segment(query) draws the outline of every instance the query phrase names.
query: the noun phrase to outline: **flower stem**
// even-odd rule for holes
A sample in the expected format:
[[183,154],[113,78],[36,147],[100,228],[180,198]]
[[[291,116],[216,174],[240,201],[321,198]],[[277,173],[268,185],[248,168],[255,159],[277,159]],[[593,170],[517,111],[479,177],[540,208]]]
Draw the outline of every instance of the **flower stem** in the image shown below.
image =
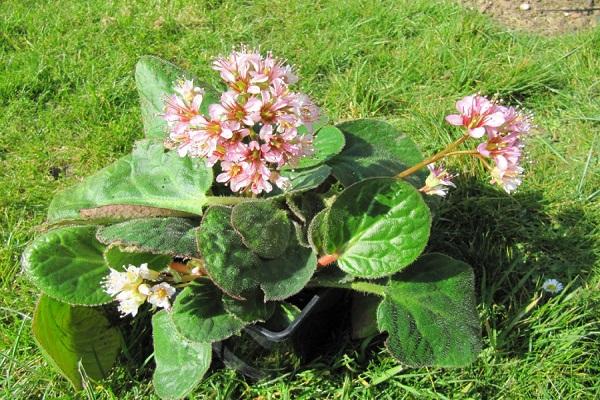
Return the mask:
[[466,153],[454,151],[456,148],[470,137],[467,133],[457,140],[449,145],[443,150],[431,156],[419,163],[399,173],[395,177],[399,179],[402,179],[414,173],[432,163],[449,155],[466,154],[473,154],[468,151]]

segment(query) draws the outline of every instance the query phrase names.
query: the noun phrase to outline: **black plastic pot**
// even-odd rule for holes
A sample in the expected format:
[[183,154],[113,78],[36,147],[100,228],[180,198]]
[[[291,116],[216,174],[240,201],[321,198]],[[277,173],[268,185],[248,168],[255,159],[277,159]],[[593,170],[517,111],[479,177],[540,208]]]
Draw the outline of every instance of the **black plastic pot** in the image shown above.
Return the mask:
[[[318,351],[320,345],[324,345],[334,330],[343,326],[343,322],[347,319],[344,311],[349,308],[344,306],[346,292],[334,289],[325,289],[314,294],[302,308],[300,314],[284,329],[280,331],[273,331],[267,328],[262,324],[256,324],[246,327],[243,332],[245,337],[249,339],[266,351],[267,353],[282,343],[294,349],[304,360],[312,358]],[[275,373],[260,366],[253,365],[257,360],[248,361],[237,355],[225,340],[224,342],[213,343],[213,351],[226,367],[236,370],[248,378],[256,380],[267,378]]]

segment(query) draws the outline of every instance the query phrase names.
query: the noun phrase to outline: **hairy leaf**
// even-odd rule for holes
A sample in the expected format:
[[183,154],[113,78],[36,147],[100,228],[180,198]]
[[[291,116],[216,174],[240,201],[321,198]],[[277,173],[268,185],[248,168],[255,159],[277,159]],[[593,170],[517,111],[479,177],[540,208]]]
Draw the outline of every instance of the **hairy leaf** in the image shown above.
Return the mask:
[[154,358],[157,365],[153,375],[153,382],[156,393],[161,399],[180,399],[186,396],[196,387],[210,367],[212,356],[212,347],[210,343],[202,343],[190,341],[178,334],[169,313],[163,310],[155,314],[152,318],[152,328],[154,348]]
[[243,299],[243,293],[248,290],[257,287],[256,272],[260,265],[260,259],[244,245],[240,236],[233,228],[230,223],[232,209],[221,206],[212,206],[207,210],[198,233],[198,241],[205,263],[205,267],[210,277],[216,285],[232,297]]
[[366,278],[377,278],[387,276],[399,271],[414,261],[424,249],[428,241],[431,222],[430,212],[418,191],[408,183],[392,178],[368,178],[348,187],[337,197],[327,212],[318,214],[311,228],[311,237],[314,245],[321,254],[335,255],[340,268],[349,274]]
[[235,206],[231,212],[231,223],[233,227],[241,236],[244,244],[259,256],[265,258],[278,258],[287,248],[292,230],[291,224],[285,211],[277,207],[272,201],[257,200],[241,203]]
[[244,294],[245,300],[240,300],[227,296],[223,296],[223,304],[226,311],[243,321],[247,323],[252,323],[269,319],[273,312],[274,308],[274,302],[266,302],[263,294],[259,289],[255,289]]
[[429,254],[422,257],[410,267],[390,280],[387,286],[385,297],[377,311],[377,318],[380,331],[388,332],[389,336],[386,345],[390,352],[403,364],[415,367],[427,366],[458,367],[467,365],[475,359],[481,348],[479,319],[475,304],[473,271],[469,265],[441,254]]
[[108,267],[103,257],[104,246],[96,240],[95,235],[97,226],[72,226],[53,230],[36,239],[28,246],[23,255],[22,262],[24,268],[35,284],[46,294],[65,303],[76,305],[98,305],[111,302],[112,298],[103,289],[102,282],[109,272]]
[[206,343],[223,340],[234,334],[239,333],[246,323],[226,311],[223,304],[223,293],[207,279],[199,279],[185,288],[177,297],[173,305],[172,318],[178,332],[187,339],[195,342]]
[[79,368],[80,362],[85,374],[93,380],[99,380],[105,378],[116,359],[119,353],[121,345],[121,335],[117,327],[112,327],[106,317],[97,309],[89,307],[73,306],[54,300],[47,296],[42,295],[38,302],[34,314],[32,328],[34,338],[45,356],[76,389],[82,389],[82,378]]
[[[363,179],[371,177],[394,176],[409,167],[423,160],[422,155],[412,140],[392,126],[382,121],[366,119],[343,122],[337,126],[345,135],[346,145],[343,151],[328,162],[332,169],[332,173],[344,186],[348,186]],[[415,180],[419,181],[418,175]]]
[[170,209],[200,215],[206,200],[206,193],[212,184],[212,169],[206,167],[203,160],[186,157],[182,158],[175,152],[165,152],[162,144],[146,140],[137,143],[132,153],[118,160],[114,163],[92,175],[79,184],[56,195],[49,206],[48,219],[52,224],[62,220],[77,220],[85,217],[79,213],[84,210],[109,205],[139,205]]
[[274,197],[279,198],[285,196],[305,192],[316,188],[324,182],[331,175],[331,168],[326,165],[320,165],[313,168],[299,170],[287,170],[281,171],[281,176],[288,178],[290,181],[290,186],[283,192],[279,189],[275,187],[271,192],[266,195],[268,197]]
[[105,244],[117,244],[122,246],[135,248],[141,252],[146,252],[160,254],[168,254],[180,257],[200,257],[196,240],[195,224],[191,220],[182,218],[145,218],[143,219],[136,219],[100,228],[97,233],[98,240]]
[[316,269],[317,263],[316,254],[309,248],[301,247],[295,237],[290,240],[288,247],[280,258],[269,260],[264,260],[257,271],[260,285],[264,292],[266,300],[283,300],[301,291],[308,282]]
[[130,265],[139,266],[144,263],[148,264],[148,268],[157,271],[162,271],[169,265],[173,258],[169,255],[146,253],[132,252],[126,251],[120,247],[115,245],[113,245],[106,248],[104,252],[104,258],[106,263],[109,267],[119,271],[123,271]]

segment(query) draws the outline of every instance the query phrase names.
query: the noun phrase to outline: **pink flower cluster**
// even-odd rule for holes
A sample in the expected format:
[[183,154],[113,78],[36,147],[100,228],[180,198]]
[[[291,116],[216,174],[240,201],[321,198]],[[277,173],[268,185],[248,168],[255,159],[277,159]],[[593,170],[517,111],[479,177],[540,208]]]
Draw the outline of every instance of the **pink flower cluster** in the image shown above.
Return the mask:
[[522,154],[523,143],[522,138],[529,133],[531,126],[531,116],[520,111],[513,107],[506,107],[479,95],[471,95],[463,98],[455,104],[459,114],[446,116],[446,121],[453,125],[465,127],[471,137],[480,138],[486,135],[486,141],[480,144],[477,148],[478,153],[482,156],[493,160],[494,166],[490,166],[492,176],[491,183],[498,184],[508,193],[514,191],[521,183],[523,169],[520,165]]
[[[291,67],[269,53],[264,57],[258,53],[243,48],[226,57],[217,58],[213,63],[213,69],[219,72],[228,89],[221,95],[220,102],[208,105],[208,115],[203,114],[200,109],[204,95],[203,89],[194,86],[193,81],[183,81],[175,89],[176,93],[166,98],[164,117],[169,127],[169,146],[177,149],[180,156],[203,157],[209,167],[219,163],[222,172],[216,177],[216,181],[228,185],[233,192],[250,191],[256,194],[272,191],[272,183],[283,189],[289,185],[289,180],[280,175],[279,170],[286,165],[294,165],[300,157],[313,154],[313,123],[319,119],[320,113],[318,107],[304,94],[291,91],[288,86],[298,81]],[[308,132],[301,134],[298,129],[303,124]]]

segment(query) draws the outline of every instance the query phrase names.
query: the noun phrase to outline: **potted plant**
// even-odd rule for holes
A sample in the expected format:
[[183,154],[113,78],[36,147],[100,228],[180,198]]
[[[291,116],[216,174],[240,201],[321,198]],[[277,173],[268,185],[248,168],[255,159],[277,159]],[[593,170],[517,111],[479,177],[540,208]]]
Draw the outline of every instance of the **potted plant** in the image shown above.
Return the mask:
[[[220,75],[225,89],[221,94],[177,67],[155,57],[143,57],[136,66],[136,81],[141,101],[145,138],[134,144],[133,152],[55,196],[49,207],[45,232],[30,243],[23,255],[23,267],[42,293],[33,318],[34,337],[45,355],[76,388],[82,387],[82,371],[91,379],[104,378],[119,354],[122,343],[121,331],[107,318],[106,309],[114,306],[135,324],[139,307],[150,310],[156,367],[152,383],[161,398],[181,398],[191,391],[208,370],[215,345],[245,330],[270,341],[285,340],[318,301],[318,296],[302,312],[286,301],[302,291],[318,288],[340,288],[372,295],[356,312],[371,318],[354,318],[357,324],[374,324],[387,338],[386,347],[399,362],[408,366],[467,366],[480,352],[480,324],[476,310],[472,268],[468,264],[437,253],[423,254],[430,234],[431,212],[425,196],[446,194],[454,176],[438,162],[443,158],[457,156],[477,157],[490,172],[492,181],[511,193],[520,183],[522,138],[530,129],[530,116],[477,94],[458,101],[458,114],[448,116],[446,121],[463,129],[457,140],[430,157],[424,158],[413,141],[385,121],[362,119],[331,125],[309,97],[292,89],[297,79],[292,68],[278,58],[243,48],[215,60],[213,67]],[[461,149],[460,145],[478,140],[477,148]],[[281,325],[282,315],[287,317],[288,328]]]

